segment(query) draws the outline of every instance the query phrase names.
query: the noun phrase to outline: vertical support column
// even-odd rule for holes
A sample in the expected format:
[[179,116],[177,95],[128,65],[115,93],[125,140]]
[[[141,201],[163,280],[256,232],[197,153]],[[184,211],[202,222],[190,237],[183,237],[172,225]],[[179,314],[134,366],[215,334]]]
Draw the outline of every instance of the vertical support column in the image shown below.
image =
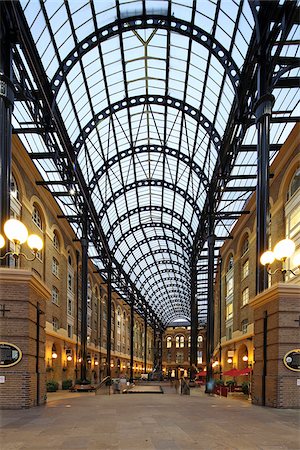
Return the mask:
[[[11,160],[12,156],[11,145],[11,117],[13,106],[14,98],[12,78],[12,60],[11,37],[11,32],[8,27],[9,21],[5,18],[4,5],[0,3],[0,15],[1,19],[0,42],[0,131],[0,194],[0,231],[3,235],[3,225],[10,216],[10,194],[11,172]],[[6,246],[0,250],[0,255],[4,255],[8,249],[8,240],[6,240]],[[5,258],[4,260],[0,260],[0,265],[7,265],[9,259]]]
[[82,266],[81,293],[81,380],[82,384],[87,383],[86,377],[87,371],[87,302],[88,268],[88,220],[87,211],[84,209],[82,219],[83,217],[83,226],[81,242],[82,258]]
[[207,374],[206,379],[206,393],[211,393],[213,388],[213,381],[212,358],[214,347],[214,249],[215,245],[214,224],[214,215],[212,195],[210,191],[210,201],[208,223],[208,291],[208,300],[207,323],[207,330],[206,353]]
[[110,261],[109,260],[107,267],[107,343],[106,364],[106,376],[111,376],[111,331],[112,311],[112,287],[111,283],[112,269],[112,265]]
[[191,335],[190,358],[190,380],[193,380],[195,377],[197,369],[197,350],[198,328],[198,303],[196,294],[197,292],[197,259],[195,255],[193,255],[191,261],[191,322]]
[[153,370],[156,370],[157,360],[157,347],[156,330],[156,324],[154,324],[153,329]]
[[144,326],[144,373],[147,373],[147,313],[145,313]]
[[[256,123],[258,132],[257,155],[257,172],[258,176],[256,194],[256,208],[257,214],[256,237],[256,294],[261,292],[268,287],[268,275],[265,267],[260,262],[260,255],[268,249],[268,230],[269,208],[269,148],[270,120],[274,101],[274,97],[270,94],[266,94],[261,96],[255,106]],[[264,71],[260,69],[260,76],[266,76]]]
[[132,295],[131,300],[130,311],[131,315],[130,322],[130,380],[129,380],[131,384],[133,381],[133,375],[134,355],[134,298]]
[[222,379],[222,258],[220,255],[219,262],[219,365],[220,379]]

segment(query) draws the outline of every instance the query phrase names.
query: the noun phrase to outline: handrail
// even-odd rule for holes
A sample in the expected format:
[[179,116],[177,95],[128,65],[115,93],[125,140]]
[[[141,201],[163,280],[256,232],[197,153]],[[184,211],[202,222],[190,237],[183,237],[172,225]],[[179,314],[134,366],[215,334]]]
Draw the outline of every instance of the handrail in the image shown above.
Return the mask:
[[95,387],[95,395],[96,395],[98,390],[100,390],[103,386],[107,387],[105,386],[110,386],[111,382],[111,378],[112,377],[108,376],[106,377],[96,386]]

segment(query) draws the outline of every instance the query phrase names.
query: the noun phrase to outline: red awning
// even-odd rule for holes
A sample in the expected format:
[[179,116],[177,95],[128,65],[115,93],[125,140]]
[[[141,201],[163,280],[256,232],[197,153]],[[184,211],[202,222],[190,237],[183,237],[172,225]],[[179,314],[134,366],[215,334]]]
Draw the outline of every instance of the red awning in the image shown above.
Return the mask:
[[227,371],[223,372],[223,375],[227,376],[231,376],[235,377],[241,375],[240,371],[241,373],[241,371],[234,368],[232,369],[231,369]]
[[240,370],[240,375],[247,375],[252,372],[252,368],[245,368]]
[[197,377],[202,377],[206,376],[207,372],[205,371],[201,371],[197,373],[196,376]]
[[232,369],[228,370],[230,371],[223,372],[223,375],[228,376],[232,376],[234,377],[248,375],[253,370],[250,368],[246,368],[239,370],[234,368]]

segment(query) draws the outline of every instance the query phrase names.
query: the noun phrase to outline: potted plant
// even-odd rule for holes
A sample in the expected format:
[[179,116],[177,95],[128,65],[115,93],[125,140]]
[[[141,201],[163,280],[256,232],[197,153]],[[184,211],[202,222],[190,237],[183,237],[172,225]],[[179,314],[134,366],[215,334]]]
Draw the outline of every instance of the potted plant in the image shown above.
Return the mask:
[[53,380],[46,382],[46,386],[47,392],[56,392],[58,388],[58,382],[57,382]]
[[226,382],[226,386],[229,388],[229,392],[234,392],[234,388],[236,384],[237,383],[233,380],[230,380]]
[[72,379],[65,379],[67,380],[63,380],[62,383],[62,390],[67,390],[71,388],[73,384],[73,383]]
[[250,384],[247,380],[247,382],[243,382],[241,386],[242,390],[242,391],[245,395],[249,395],[249,392]]

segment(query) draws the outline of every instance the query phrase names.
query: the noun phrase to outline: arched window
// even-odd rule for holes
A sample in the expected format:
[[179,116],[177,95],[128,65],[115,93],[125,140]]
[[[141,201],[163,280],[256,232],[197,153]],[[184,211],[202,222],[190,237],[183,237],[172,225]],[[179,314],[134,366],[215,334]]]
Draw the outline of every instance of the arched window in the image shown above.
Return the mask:
[[[293,240],[296,244],[296,253],[300,252],[300,190],[300,167],[295,172],[289,186],[288,196],[288,200],[285,205],[285,237]],[[295,269],[295,265],[293,261],[294,257],[293,255],[292,257],[287,259],[286,264],[286,268],[291,270]],[[287,272],[286,277],[286,281],[295,277],[291,272]]]
[[203,338],[202,335],[199,335],[197,339],[197,343],[198,347],[201,347],[203,342]]
[[234,280],[233,273],[233,256],[231,255],[228,262],[226,274],[226,295],[227,299],[230,295],[233,295],[233,289],[234,285],[233,284]]
[[33,207],[32,218],[32,220],[35,224],[40,230],[43,230],[43,224],[41,214],[39,209],[35,204]]
[[166,346],[167,348],[171,348],[172,346],[172,337],[168,336],[166,340]]
[[300,187],[300,167],[299,167],[294,174],[294,175],[291,181],[288,192],[288,200],[293,196]]
[[228,262],[227,268],[227,272],[228,272],[232,269],[234,264],[233,261],[233,255],[231,255]]
[[56,231],[54,231],[53,238],[53,246],[59,253],[60,249],[60,244],[58,236]]
[[180,336],[176,336],[176,348],[183,348],[184,346],[184,336],[182,335],[178,335]]
[[246,254],[248,252],[249,248],[249,240],[248,235],[246,235],[243,242],[242,249],[242,256]]
[[20,200],[19,195],[19,191],[17,183],[15,178],[12,174],[11,183],[11,187],[10,192],[11,198],[15,198],[14,199]]

